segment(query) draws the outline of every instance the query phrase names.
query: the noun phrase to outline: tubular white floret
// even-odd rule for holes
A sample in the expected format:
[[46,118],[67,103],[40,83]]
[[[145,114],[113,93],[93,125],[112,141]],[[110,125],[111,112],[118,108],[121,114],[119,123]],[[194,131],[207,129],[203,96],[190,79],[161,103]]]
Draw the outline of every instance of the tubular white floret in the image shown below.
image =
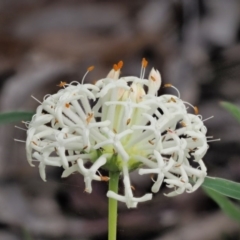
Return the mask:
[[[147,61],[143,59],[140,77],[125,77],[119,78],[123,62],[114,65],[107,77],[99,80],[94,84],[84,84],[86,74],[94,68],[90,66],[81,83],[74,81],[69,84],[62,82],[58,85],[64,88],[52,95],[46,95],[42,102],[36,99],[40,105],[30,123],[26,123],[27,131],[26,149],[28,162],[33,167],[33,162],[39,162],[39,170],[41,178],[46,182],[46,165],[63,167],[62,177],[69,177],[73,172],[78,172],[83,175],[85,184],[85,191],[92,193],[92,180],[101,181],[107,181],[109,177],[101,176],[100,169],[108,164],[114,164],[115,168],[122,172],[123,182],[125,188],[123,196],[111,191],[107,192],[107,196],[125,203],[128,208],[136,207],[139,202],[143,202],[152,199],[152,194],[148,193],[141,197],[134,197],[131,184],[129,172],[135,169],[137,165],[142,166],[139,170],[139,175],[151,175],[153,181],[152,192],[157,193],[163,183],[173,191],[164,195],[171,197],[186,192],[193,192],[202,184],[207,174],[207,170],[202,159],[208,148],[206,135],[207,131],[201,116],[197,113],[197,108],[181,100],[178,90],[170,84],[164,85],[176,89],[178,96],[168,94],[157,96],[158,91],[161,86],[161,77],[159,72],[153,68],[150,72],[148,79],[144,79]],[[194,109],[195,115],[187,112],[186,104]],[[115,162],[110,159],[116,158]]]
[[148,87],[148,94],[151,95],[156,95],[161,85],[161,77],[159,71],[154,69],[153,67],[152,70],[151,70],[148,78],[149,82]]

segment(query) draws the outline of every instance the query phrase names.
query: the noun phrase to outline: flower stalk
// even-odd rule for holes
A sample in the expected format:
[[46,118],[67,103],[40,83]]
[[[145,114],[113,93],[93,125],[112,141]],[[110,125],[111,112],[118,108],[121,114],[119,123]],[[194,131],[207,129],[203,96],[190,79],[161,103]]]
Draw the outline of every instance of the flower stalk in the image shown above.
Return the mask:
[[[108,240],[116,240],[117,238],[117,218],[118,214],[117,210],[118,206],[118,202],[117,200],[113,198],[109,198],[108,203]],[[118,191],[119,177],[120,173],[118,172],[114,172],[110,171],[109,174],[109,191],[112,191],[116,193],[117,195]]]

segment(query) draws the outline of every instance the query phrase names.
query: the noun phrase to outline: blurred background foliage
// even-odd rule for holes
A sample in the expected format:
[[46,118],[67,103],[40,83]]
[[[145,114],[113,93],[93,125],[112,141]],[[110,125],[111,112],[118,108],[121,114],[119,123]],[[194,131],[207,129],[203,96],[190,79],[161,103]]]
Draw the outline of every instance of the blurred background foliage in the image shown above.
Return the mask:
[[[0,0],[0,108],[2,112],[15,110],[22,111],[33,111],[39,104],[29,96],[33,95],[41,100],[45,94],[56,92],[59,88],[55,85],[62,81],[80,80],[89,65],[95,65],[95,69],[87,76],[87,81],[92,82],[105,76],[114,64],[120,60],[124,61],[122,75],[139,75],[142,56],[149,61],[148,73],[152,66],[160,70],[164,83],[171,83],[180,90],[182,98],[197,106],[204,119],[214,115],[213,119],[206,121],[209,134],[222,141],[210,143],[210,148],[204,159],[211,176],[221,177],[240,182],[240,125],[218,102],[227,101],[240,105],[240,2],[236,0],[178,0],[120,1],[42,0]],[[0,127],[0,239],[9,240],[27,239],[40,240],[105,240],[107,235],[107,201],[106,197],[107,185],[103,183],[94,183],[92,195],[84,193],[83,178],[77,174],[62,180],[60,169],[48,167],[47,171],[48,183],[40,181],[37,167],[29,168],[25,155],[24,143],[13,142],[13,138],[25,139],[25,132],[18,129],[14,129],[13,125],[5,125]],[[239,223],[232,220],[222,213],[216,204],[201,190],[191,194],[186,194],[173,198],[165,198],[162,193],[168,190],[163,187],[161,193],[154,195],[153,201],[142,204],[136,209],[128,210],[125,205],[119,204],[119,214],[118,239],[139,240],[215,240],[235,240],[240,239]],[[141,177],[136,173],[131,173],[136,196],[151,189],[151,179]],[[162,89],[161,93],[173,93],[171,89]],[[25,127],[20,122],[19,127]]]

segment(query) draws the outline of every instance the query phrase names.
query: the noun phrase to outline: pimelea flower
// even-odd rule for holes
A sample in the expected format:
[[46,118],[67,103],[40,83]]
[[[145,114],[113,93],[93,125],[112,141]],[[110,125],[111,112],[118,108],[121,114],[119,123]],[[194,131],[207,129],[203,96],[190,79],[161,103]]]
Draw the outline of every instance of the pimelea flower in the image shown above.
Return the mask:
[[[161,86],[161,77],[159,72],[153,68],[150,72],[148,79],[144,79],[147,61],[143,58],[140,78],[132,76],[118,78],[123,64],[122,61],[114,65],[107,77],[99,80],[94,84],[83,84],[86,74],[94,68],[89,68],[81,83],[75,81],[68,84],[62,81],[59,86],[63,88],[53,95],[46,95],[37,110],[30,123],[26,124],[28,128],[27,133],[26,149],[28,162],[32,166],[35,161],[39,162],[39,170],[41,178],[46,181],[45,169],[47,165],[63,167],[62,177],[67,177],[73,173],[78,172],[83,175],[86,187],[85,191],[92,193],[92,180],[101,181],[108,181],[109,177],[100,175],[101,168],[110,171],[121,171],[124,185],[124,196],[109,190],[107,196],[126,203],[129,208],[136,207],[138,203],[152,199],[152,194],[148,193],[141,197],[134,197],[129,173],[139,167],[139,175],[156,176],[151,190],[154,193],[158,192],[164,181],[172,191],[165,196],[175,196],[185,191],[189,193],[195,191],[203,182],[206,175],[206,168],[202,159],[208,148],[206,134],[207,130],[196,108],[180,99],[180,95],[177,89],[178,96],[169,94],[158,96],[158,91]],[[193,108],[193,113],[188,113],[188,107]],[[174,87],[168,83],[165,87]]]

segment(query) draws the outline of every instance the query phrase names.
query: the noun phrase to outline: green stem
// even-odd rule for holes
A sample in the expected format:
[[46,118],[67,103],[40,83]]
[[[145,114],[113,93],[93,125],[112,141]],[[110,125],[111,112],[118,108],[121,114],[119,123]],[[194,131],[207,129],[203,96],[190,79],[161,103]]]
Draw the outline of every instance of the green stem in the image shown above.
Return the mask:
[[[117,234],[117,206],[118,204],[117,200],[113,199],[114,198],[109,198],[108,203],[108,240],[116,240]],[[118,193],[119,174],[121,173],[117,172],[111,172],[110,170],[109,175],[110,178],[109,183],[109,190],[114,191],[112,192]]]

